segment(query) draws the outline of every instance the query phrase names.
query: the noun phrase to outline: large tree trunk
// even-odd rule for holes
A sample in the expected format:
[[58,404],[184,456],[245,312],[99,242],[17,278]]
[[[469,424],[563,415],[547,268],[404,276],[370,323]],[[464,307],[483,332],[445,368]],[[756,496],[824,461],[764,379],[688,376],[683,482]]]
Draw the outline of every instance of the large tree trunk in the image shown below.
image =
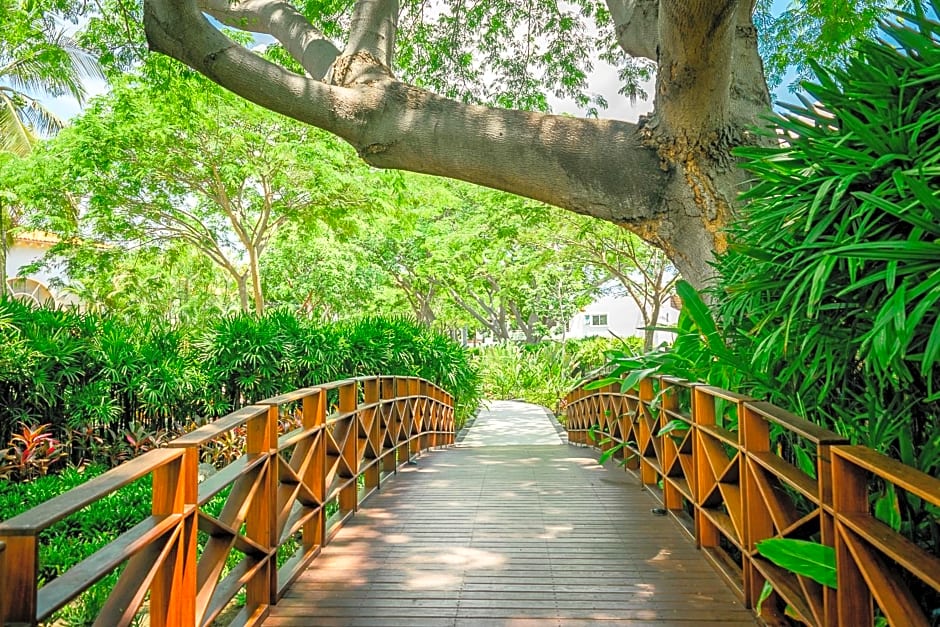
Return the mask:
[[[391,72],[398,7],[396,0],[359,0],[354,10],[349,40],[342,52],[324,39],[286,0],[145,0],[145,27],[151,48],[179,59],[230,90],[265,107],[337,134],[355,147],[363,159],[374,166],[443,175],[515,193],[623,225],[665,251],[684,277],[700,287],[712,276],[711,254],[726,247],[721,230],[734,212],[736,195],[746,181],[729,150],[740,144],[756,141],[748,130],[770,106],[752,20],[753,0],[608,0],[621,46],[631,55],[650,57],[659,64],[654,114],[636,124],[483,107],[450,100],[396,80]],[[227,38],[203,16],[203,10],[227,25],[273,35],[307,71],[301,76],[269,62]]]

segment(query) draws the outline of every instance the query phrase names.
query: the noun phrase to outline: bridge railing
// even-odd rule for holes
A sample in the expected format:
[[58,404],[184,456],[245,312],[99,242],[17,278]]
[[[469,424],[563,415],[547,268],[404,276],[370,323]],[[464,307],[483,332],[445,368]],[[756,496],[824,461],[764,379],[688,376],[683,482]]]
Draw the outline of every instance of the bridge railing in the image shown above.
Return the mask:
[[[765,613],[778,606],[808,625],[870,626],[885,618],[889,625],[928,627],[935,618],[929,616],[940,596],[940,562],[935,547],[929,550],[875,517],[873,503],[891,487],[940,509],[940,480],[863,447],[849,445],[846,439],[773,405],[713,387],[664,376],[643,378],[634,389],[622,391],[619,382],[597,389],[585,389],[588,380],[564,399],[569,442],[608,450],[639,477],[690,534],[748,607],[757,607],[768,581],[774,592],[764,604]],[[835,549],[837,585],[836,589],[776,566],[758,553],[756,543],[771,538],[810,540]]]
[[[211,624],[241,591],[245,601],[232,624],[259,624],[284,592],[385,478],[422,450],[454,443],[453,398],[438,386],[419,378],[379,376],[345,380],[300,390],[250,405],[171,441],[167,447],[148,452],[22,514],[0,523],[0,624],[34,624],[46,620],[97,581],[112,572],[121,573],[96,622],[106,626],[129,625],[144,611],[151,625],[188,627]],[[42,531],[81,509],[146,476],[152,481],[152,514],[112,542],[51,581],[40,586],[39,542]],[[209,473],[199,460],[221,442],[238,447],[235,458]]]

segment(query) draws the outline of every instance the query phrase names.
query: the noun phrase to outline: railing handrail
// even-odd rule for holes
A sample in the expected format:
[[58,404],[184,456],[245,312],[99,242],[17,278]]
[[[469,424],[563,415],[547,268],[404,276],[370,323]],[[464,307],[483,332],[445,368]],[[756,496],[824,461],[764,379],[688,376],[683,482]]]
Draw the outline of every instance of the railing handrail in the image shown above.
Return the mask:
[[[874,479],[940,507],[940,480],[870,449],[852,444],[844,437],[770,403],[695,382],[662,375],[643,378],[634,389],[622,391],[617,381],[589,391],[584,387],[604,377],[585,380],[564,398],[569,442],[607,449],[622,445],[633,457],[626,463],[675,516],[690,515],[694,540],[735,588],[748,607],[756,607],[766,581],[772,583],[775,593],[805,622],[816,625],[853,627],[874,624],[876,603],[891,625],[929,625],[929,619],[898,572],[940,593],[940,559],[873,516],[871,486]],[[817,529],[820,543],[835,549],[838,583],[836,590],[780,569],[761,557],[756,548],[757,542],[776,537],[804,538]],[[771,422],[814,449],[801,468],[780,455],[779,443],[771,439]],[[773,486],[788,485],[801,494],[809,513],[799,513],[792,498]],[[680,437],[659,431],[675,418],[689,425]],[[737,546],[738,564],[729,566],[730,556],[722,546]],[[814,466],[812,475],[804,471],[810,461]]]
[[[0,524],[0,622],[34,624],[45,619],[120,564],[126,565],[98,620],[110,625],[129,624],[149,592],[149,624],[188,627],[209,623],[242,588],[246,593],[243,622],[256,625],[292,582],[386,477],[423,449],[454,444],[453,397],[440,387],[419,377],[375,376],[340,380],[279,395],[242,408],[170,441],[165,448],[150,451],[42,504]],[[44,586],[39,587],[39,533],[74,513],[145,476],[153,477],[153,515]],[[238,431],[245,434],[240,456],[200,482],[197,469],[201,450],[221,436]],[[277,425],[285,405],[299,404],[300,426],[280,434]],[[231,488],[221,514],[215,517],[199,509],[226,488]],[[299,547],[283,566],[277,567],[278,550],[299,533]],[[220,577],[226,558],[235,547],[245,556],[228,576]],[[197,556],[197,527],[213,530],[201,554]],[[335,411],[328,412],[327,395],[337,394]],[[337,514],[328,518],[327,505],[336,503]],[[4,564],[16,563],[18,568],[4,568]]]

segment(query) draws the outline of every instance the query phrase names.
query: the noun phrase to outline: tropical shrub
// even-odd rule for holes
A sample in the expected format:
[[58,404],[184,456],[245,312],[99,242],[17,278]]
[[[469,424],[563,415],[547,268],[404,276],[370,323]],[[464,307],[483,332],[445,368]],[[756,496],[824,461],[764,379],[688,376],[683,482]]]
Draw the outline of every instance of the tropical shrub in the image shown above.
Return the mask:
[[218,392],[218,397],[208,400],[214,413],[221,414],[248,403],[299,388],[348,377],[381,374],[424,377],[454,394],[458,427],[476,409],[480,398],[478,377],[467,352],[453,340],[410,319],[369,317],[326,324],[301,318],[291,313],[275,311],[259,317],[247,313],[221,318],[197,340],[205,379],[220,385],[205,388]]
[[221,317],[201,327],[176,326],[164,321],[138,321],[131,325],[107,314],[34,308],[17,301],[0,299],[0,442],[7,442],[20,422],[27,425],[47,424],[50,436],[64,440],[75,465],[91,459],[113,463],[155,445],[163,432],[224,414],[246,404],[298,388],[347,377],[380,374],[426,377],[455,395],[459,423],[476,408],[479,398],[477,375],[466,352],[449,338],[407,319],[370,318],[347,322],[321,323],[277,310],[261,317],[244,314]]
[[804,86],[810,98],[778,122],[790,145],[740,151],[758,182],[745,196],[748,210],[729,235],[734,248],[718,260],[720,282],[713,296],[726,341],[736,355],[750,355],[750,368],[763,376],[761,392],[857,442],[893,456],[932,475],[940,472],[940,169],[940,24],[926,17],[900,13],[908,24],[882,23],[889,40],[863,43],[844,69],[816,67],[817,83]]
[[922,15],[899,13],[905,23],[883,23],[886,40],[862,43],[845,68],[816,68],[818,84],[805,84],[807,105],[790,107],[792,113],[775,121],[786,140],[775,146],[739,150],[747,168],[756,174],[756,184],[745,194],[746,210],[729,231],[730,249],[717,260],[718,279],[708,295],[711,307],[686,283],[677,287],[684,305],[673,350],[638,360],[623,354],[614,361],[617,375],[643,366],[769,399],[851,439],[934,475],[940,473],[940,108],[940,23]]
[[138,321],[134,327],[107,315],[32,307],[19,301],[0,298],[0,408],[0,440],[7,441],[17,423],[49,424],[56,437],[63,437],[68,429],[115,427],[123,432],[136,422],[143,422],[150,428],[168,428],[175,425],[180,418],[205,411],[199,392],[206,388],[201,382],[198,357],[189,347],[186,331],[160,321]]
[[623,340],[612,338],[593,337],[589,338],[531,344],[504,343],[478,349],[475,360],[480,370],[484,397],[491,399],[520,399],[554,409],[562,397],[588,374],[604,366],[608,360],[608,351],[618,349],[632,355],[639,354],[643,346],[643,339],[630,337]]
[[48,430],[49,425],[43,425],[33,428],[21,423],[10,440],[8,449],[0,454],[0,478],[15,481],[25,481],[47,475],[56,465],[61,464],[66,456],[65,448]]

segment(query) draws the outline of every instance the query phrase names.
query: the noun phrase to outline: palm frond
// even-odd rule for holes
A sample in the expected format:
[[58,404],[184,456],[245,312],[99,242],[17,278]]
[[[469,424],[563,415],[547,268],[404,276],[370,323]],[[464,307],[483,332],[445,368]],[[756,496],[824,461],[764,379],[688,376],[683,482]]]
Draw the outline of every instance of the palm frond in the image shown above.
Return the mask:
[[0,151],[13,153],[19,156],[25,156],[31,151],[35,138],[23,121],[20,117],[18,108],[8,94],[0,89]]

